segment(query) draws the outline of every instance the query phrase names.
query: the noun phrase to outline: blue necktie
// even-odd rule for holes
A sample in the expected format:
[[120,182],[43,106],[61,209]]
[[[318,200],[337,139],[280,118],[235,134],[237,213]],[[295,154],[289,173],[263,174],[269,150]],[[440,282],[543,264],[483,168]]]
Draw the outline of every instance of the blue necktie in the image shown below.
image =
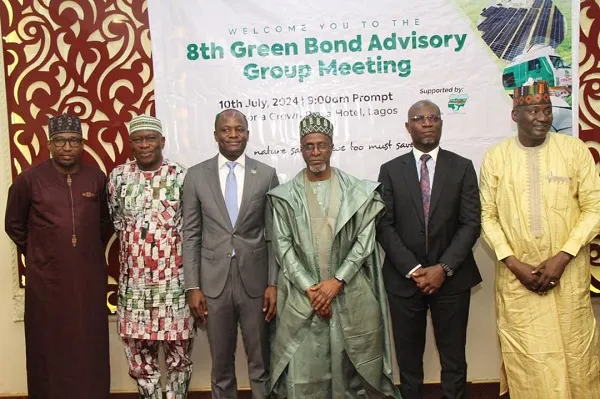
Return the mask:
[[227,162],[227,166],[229,167],[229,172],[226,179],[225,194],[225,201],[228,212],[231,222],[234,227],[238,216],[237,186],[237,182],[235,174],[234,169],[238,162]]

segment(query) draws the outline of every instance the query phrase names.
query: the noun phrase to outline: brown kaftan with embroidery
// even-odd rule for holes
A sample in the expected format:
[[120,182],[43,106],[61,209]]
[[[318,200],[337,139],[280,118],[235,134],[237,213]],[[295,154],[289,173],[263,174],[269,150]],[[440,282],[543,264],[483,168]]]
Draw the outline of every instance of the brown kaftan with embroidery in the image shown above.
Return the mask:
[[16,178],[9,191],[5,222],[6,232],[25,256],[26,269],[25,308],[25,325],[27,372],[29,399],[108,399],[110,386],[108,324],[106,306],[107,282],[107,269],[104,252],[104,241],[111,233],[106,197],[106,177],[98,168],[82,165],[78,171],[70,175],[62,175],[53,165],[53,161],[49,160],[24,172]]

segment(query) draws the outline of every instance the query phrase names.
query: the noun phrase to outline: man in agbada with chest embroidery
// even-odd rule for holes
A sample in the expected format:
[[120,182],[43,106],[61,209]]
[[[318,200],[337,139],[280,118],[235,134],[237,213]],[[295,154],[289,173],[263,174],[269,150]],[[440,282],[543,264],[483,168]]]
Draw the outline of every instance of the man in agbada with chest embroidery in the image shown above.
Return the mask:
[[509,393],[511,399],[572,399],[597,397],[600,390],[600,368],[598,356],[598,334],[590,299],[590,261],[589,242],[597,235],[600,228],[600,179],[590,152],[581,140],[566,135],[549,132],[553,118],[548,83],[541,81],[515,89],[512,119],[517,123],[518,135],[505,140],[489,150],[484,158],[481,173],[482,235],[497,257],[495,289],[497,313],[497,326],[503,363],[501,375],[501,394]]

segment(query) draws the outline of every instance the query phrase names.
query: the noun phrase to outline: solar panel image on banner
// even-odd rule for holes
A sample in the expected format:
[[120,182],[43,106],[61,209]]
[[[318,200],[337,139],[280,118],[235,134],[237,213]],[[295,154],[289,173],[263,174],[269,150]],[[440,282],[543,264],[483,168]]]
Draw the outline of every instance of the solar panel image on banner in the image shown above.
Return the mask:
[[531,30],[536,17],[540,10],[531,8],[527,13],[523,21],[514,36],[510,44],[501,58],[508,60],[512,60],[516,56],[522,53],[526,46],[529,36]]
[[478,26],[482,38],[499,58],[510,61],[534,45],[549,45],[554,48],[558,47],[565,37],[565,18],[551,0],[535,0],[531,7],[491,6],[482,10],[481,14],[482,20]]
[[[530,45],[542,44],[546,44],[547,40],[547,34],[549,22],[550,17],[552,9],[551,7],[546,7],[546,3],[541,11],[533,33]],[[546,0],[546,2],[551,4],[551,0]]]
[[555,48],[564,40],[565,36],[565,25],[564,21],[565,19],[563,15],[557,7],[554,7],[554,13],[552,25],[552,29],[550,35],[550,45]]
[[502,31],[498,36],[493,42],[489,43],[491,49],[500,59],[507,46],[525,15],[527,11],[526,9],[515,9],[515,11],[511,18],[502,22],[503,24]]
[[517,9],[501,9],[494,17],[488,18],[482,23],[478,27],[480,31],[485,32],[482,37],[486,43],[493,43],[494,41],[506,26],[508,21],[517,13]]

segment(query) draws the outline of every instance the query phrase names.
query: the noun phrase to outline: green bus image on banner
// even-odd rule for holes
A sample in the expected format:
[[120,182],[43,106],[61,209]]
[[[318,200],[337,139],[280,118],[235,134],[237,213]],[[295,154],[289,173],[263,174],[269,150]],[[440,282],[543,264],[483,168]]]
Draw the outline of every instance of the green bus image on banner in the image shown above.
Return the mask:
[[516,57],[512,62],[505,67],[502,78],[504,88],[511,91],[532,81],[546,80],[551,87],[570,87],[572,83],[571,67],[565,63],[552,47],[547,46],[541,48],[535,49]]
[[543,80],[549,82],[553,113],[552,131],[568,134],[573,134],[572,102],[571,35],[570,21],[572,13],[570,1],[562,0],[457,0],[461,7],[477,27],[482,39],[502,65],[502,87],[511,98],[514,89],[524,85],[529,85],[536,81]]

